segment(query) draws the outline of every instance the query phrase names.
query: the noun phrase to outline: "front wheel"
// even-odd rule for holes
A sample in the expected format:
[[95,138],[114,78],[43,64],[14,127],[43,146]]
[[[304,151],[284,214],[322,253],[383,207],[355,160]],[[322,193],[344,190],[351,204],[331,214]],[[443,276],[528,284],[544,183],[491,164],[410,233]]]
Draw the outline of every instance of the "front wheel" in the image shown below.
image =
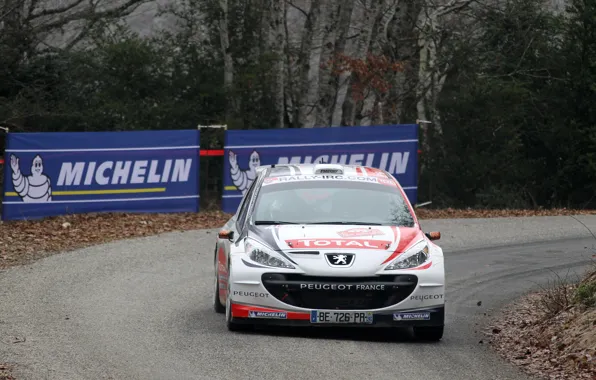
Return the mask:
[[[253,326],[246,324],[239,324],[232,321],[231,302],[230,292],[232,279],[230,274],[228,278],[227,291],[225,312],[226,322],[226,326],[229,331],[243,331],[250,330]],[[228,264],[228,273],[231,274],[231,268]]]
[[217,249],[216,247],[215,262],[214,260],[215,271],[214,292],[213,305],[214,311],[219,314],[221,314],[225,312],[225,306],[222,305],[220,300],[219,293],[220,289],[219,288],[219,269],[218,271],[219,264],[217,256]]
[[219,280],[217,275],[216,273],[214,294],[213,305],[214,311],[219,314],[223,314],[225,312],[225,308],[221,303],[219,297]]
[[440,341],[442,339],[444,332],[444,326],[414,326],[413,329],[414,335],[417,340],[432,342]]

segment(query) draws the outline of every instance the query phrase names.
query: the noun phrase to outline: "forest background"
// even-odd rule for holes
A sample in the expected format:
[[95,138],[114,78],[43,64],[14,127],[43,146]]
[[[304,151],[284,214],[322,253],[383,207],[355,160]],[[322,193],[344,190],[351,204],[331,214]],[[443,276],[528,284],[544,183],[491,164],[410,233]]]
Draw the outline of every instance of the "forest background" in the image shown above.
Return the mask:
[[[227,124],[229,129],[309,128],[408,123],[426,119],[432,124],[421,124],[421,172],[418,201],[432,200],[433,207],[478,208],[596,208],[596,1],[590,0],[185,0],[162,2],[143,0],[0,0],[0,125],[14,132],[74,131],[106,131],[195,128],[199,124]],[[211,202],[221,195],[222,159],[203,158],[202,201]],[[222,131],[204,131],[201,144],[203,149],[223,147]]]

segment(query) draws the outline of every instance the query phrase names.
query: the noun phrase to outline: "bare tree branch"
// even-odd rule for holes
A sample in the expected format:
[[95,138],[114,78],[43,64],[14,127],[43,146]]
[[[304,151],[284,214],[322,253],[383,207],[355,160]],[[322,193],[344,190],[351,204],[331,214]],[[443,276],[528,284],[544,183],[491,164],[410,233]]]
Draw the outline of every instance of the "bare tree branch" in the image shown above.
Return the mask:
[[297,10],[301,13],[306,17],[308,17],[308,12],[307,12],[303,9],[300,7],[296,5],[290,0],[286,0],[286,3],[292,7]]
[[4,14],[0,15],[0,22],[5,18],[15,11],[20,5],[19,3],[15,3],[17,4],[15,5],[7,11]]
[[77,0],[70,4],[63,7],[51,9],[45,9],[35,14],[31,13],[34,10],[36,1],[32,1],[30,9],[31,12],[26,19],[26,21],[32,21],[36,19],[41,17],[55,15],[64,13],[69,11],[73,9],[85,1],[86,0]]
[[[100,19],[107,19],[123,17],[129,15],[141,5],[151,0],[129,0],[117,7],[98,12],[95,10],[97,5],[92,3],[89,7],[60,18],[51,22],[41,24],[34,28],[34,33],[41,33],[46,32],[63,27],[73,21]],[[75,0],[78,2],[82,0]]]
[[437,9],[436,14],[437,17],[441,17],[447,14],[455,12],[464,8],[468,6],[472,3],[478,1],[476,0],[451,0],[450,2],[443,6],[441,6]]

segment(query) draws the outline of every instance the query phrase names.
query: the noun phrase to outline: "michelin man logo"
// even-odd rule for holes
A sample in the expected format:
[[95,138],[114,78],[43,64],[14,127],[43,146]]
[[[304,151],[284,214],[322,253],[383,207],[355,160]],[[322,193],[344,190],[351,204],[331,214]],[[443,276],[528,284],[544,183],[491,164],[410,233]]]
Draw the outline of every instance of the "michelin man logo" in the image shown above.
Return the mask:
[[260,164],[260,156],[257,151],[253,151],[250,156],[249,161],[248,170],[240,170],[237,160],[237,156],[234,152],[230,150],[229,154],[230,172],[231,177],[234,184],[237,189],[241,191],[244,196],[248,189],[256,177],[256,169]]
[[10,163],[12,171],[12,181],[14,189],[23,201],[24,202],[32,203],[37,202],[50,202],[52,199],[50,178],[44,173],[42,156],[36,155],[33,160],[31,167],[31,174],[27,177],[20,171],[19,158],[11,154]]

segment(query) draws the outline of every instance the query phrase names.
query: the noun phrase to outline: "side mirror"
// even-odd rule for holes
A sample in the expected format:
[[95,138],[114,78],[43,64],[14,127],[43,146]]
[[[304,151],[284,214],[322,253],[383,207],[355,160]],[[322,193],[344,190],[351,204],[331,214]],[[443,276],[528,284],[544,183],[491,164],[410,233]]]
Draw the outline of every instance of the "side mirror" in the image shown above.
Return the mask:
[[231,241],[234,239],[234,233],[233,231],[225,230],[221,230],[220,232],[219,230],[218,237],[221,239],[227,239]]
[[439,240],[441,237],[441,233],[439,232],[431,232],[424,234],[431,240]]

